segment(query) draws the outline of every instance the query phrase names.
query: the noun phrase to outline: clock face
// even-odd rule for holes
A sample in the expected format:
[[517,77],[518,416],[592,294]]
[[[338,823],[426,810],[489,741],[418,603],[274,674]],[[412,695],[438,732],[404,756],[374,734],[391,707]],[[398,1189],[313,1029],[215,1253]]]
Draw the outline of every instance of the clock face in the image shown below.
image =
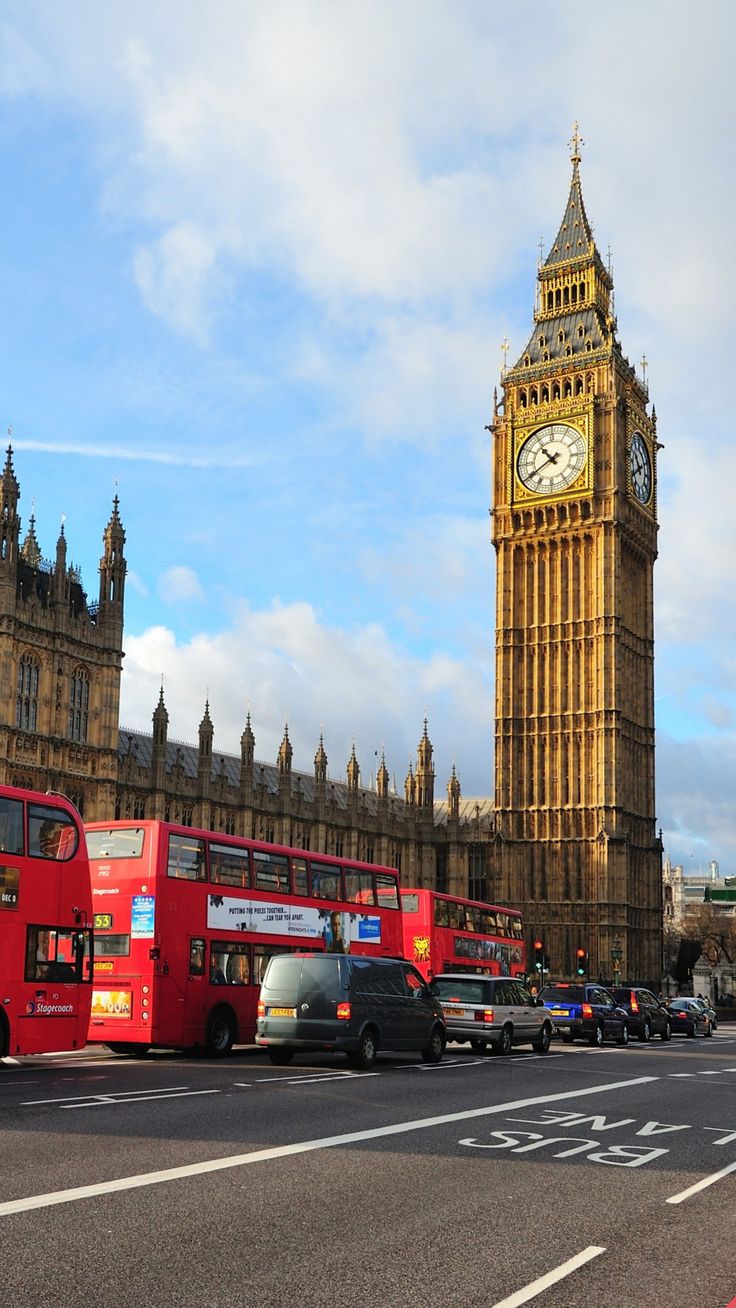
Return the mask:
[[538,494],[552,494],[565,489],[573,483],[585,467],[586,459],[586,443],[580,432],[573,427],[560,423],[555,423],[537,430],[522,445],[517,462],[518,476],[526,488]]
[[650,500],[652,489],[652,473],[649,452],[645,440],[639,432],[634,432],[631,439],[629,458],[632,491],[641,504],[645,504]]

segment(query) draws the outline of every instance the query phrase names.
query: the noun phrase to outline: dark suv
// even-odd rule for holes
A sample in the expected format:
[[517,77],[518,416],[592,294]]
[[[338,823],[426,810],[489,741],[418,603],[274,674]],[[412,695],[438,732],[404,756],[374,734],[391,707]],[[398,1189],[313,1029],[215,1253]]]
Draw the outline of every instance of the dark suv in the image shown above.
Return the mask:
[[617,1005],[609,991],[600,985],[589,983],[556,983],[545,987],[539,996],[543,1004],[549,1011],[556,1029],[565,1043],[572,1043],[575,1038],[582,1037],[587,1039],[591,1045],[601,1046],[605,1039],[614,1039],[621,1045],[628,1045],[629,1033],[628,1018],[625,1010]]
[[345,1053],[355,1066],[366,1071],[374,1064],[378,1050],[420,1052],[425,1063],[437,1063],[442,1057],[447,1037],[441,1004],[431,992],[419,971],[408,961],[379,957],[295,953],[271,957],[262,983],[258,1008],[256,1044],[266,1049],[270,1060],[277,1065],[288,1064],[296,1051],[337,1051]]
[[671,1017],[666,1007],[649,989],[633,986],[611,988],[611,992],[617,1004],[627,1011],[630,1034],[636,1034],[640,1042],[647,1042],[656,1034],[664,1041],[670,1040],[672,1032]]

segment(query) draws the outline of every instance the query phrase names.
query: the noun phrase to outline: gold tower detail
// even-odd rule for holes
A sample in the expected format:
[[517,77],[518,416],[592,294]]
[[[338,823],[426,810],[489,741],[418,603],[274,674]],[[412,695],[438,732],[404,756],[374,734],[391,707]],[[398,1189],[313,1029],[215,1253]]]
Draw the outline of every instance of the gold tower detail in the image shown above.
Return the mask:
[[496,829],[501,839],[500,891],[507,902],[524,905],[531,934],[543,938],[553,974],[571,976],[578,945],[588,950],[591,975],[657,981],[661,957],[661,846],[655,830],[653,654],[653,567],[657,552],[656,485],[656,416],[648,407],[648,390],[622,353],[616,334],[611,274],[598,253],[584,207],[579,174],[579,137],[574,129],[570,194],[555,243],[539,269],[533,333],[519,361],[503,375],[503,401],[495,406],[493,425],[493,543],[497,553],[495,790]]

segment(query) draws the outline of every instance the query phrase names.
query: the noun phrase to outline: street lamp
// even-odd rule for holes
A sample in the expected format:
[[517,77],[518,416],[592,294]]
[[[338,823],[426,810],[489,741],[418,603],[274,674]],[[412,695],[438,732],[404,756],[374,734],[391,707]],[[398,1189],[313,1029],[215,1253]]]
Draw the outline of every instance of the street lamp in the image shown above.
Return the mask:
[[620,937],[615,936],[611,950],[611,958],[613,963],[614,985],[620,980],[622,952],[621,941]]

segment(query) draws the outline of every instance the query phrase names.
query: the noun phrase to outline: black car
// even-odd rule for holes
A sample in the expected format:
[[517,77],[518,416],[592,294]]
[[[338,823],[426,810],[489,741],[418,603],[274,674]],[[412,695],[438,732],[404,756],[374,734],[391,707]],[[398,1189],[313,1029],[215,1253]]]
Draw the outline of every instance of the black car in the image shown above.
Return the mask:
[[617,1005],[625,1009],[628,1015],[629,1032],[636,1035],[641,1042],[647,1042],[656,1034],[664,1041],[670,1040],[672,1032],[672,1024],[668,1008],[649,989],[633,986],[611,987],[611,993]]
[[625,1010],[616,1004],[611,994],[603,986],[590,983],[561,983],[545,986],[539,997],[544,1006],[548,1009],[555,1027],[564,1042],[571,1043],[578,1037],[586,1038],[593,1046],[601,1046],[605,1039],[614,1039],[621,1045],[628,1045],[629,1035],[628,1015]]
[[713,1028],[710,1019],[698,1001],[691,997],[682,997],[671,1000],[668,1006],[673,1034],[685,1034],[694,1038],[700,1033],[707,1037],[712,1036]]

